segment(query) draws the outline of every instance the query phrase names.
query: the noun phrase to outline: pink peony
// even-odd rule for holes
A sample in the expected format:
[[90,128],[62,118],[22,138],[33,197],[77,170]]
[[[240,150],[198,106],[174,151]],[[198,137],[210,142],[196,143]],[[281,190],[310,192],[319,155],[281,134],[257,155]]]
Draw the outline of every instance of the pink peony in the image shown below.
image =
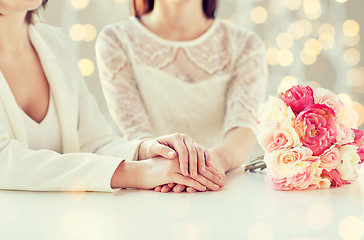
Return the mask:
[[360,158],[360,160],[359,164],[363,163],[364,161],[364,136],[363,132],[357,129],[353,129],[355,135],[353,145],[356,145],[358,148],[357,152]]
[[283,100],[288,106],[290,106],[293,111],[297,114],[304,110],[307,107],[313,104],[314,104],[313,90],[310,86],[305,87],[301,85],[296,85],[291,88],[284,93],[279,93],[279,98]]
[[332,145],[336,142],[336,138],[337,136],[335,123],[336,123],[335,113],[334,110],[326,105],[320,104],[315,104],[308,107],[298,115],[296,121],[295,128],[297,132],[300,137],[302,144],[312,150],[314,156],[317,156],[321,154]]
[[333,145],[333,146],[322,153],[319,157],[321,161],[320,164],[320,168],[324,169],[328,171],[332,171],[331,170],[336,168],[341,162],[339,149],[337,148]]
[[313,93],[314,97],[314,103],[319,104],[324,104],[334,109],[335,113],[337,116],[341,114],[343,106],[343,104],[337,95],[331,91],[327,89],[321,88],[316,88]]
[[337,170],[333,170],[329,171],[323,170],[321,176],[330,180],[331,182],[331,187],[340,187],[345,184],[349,184],[351,182],[342,179],[340,176],[339,172]]
[[337,135],[336,140],[337,140],[337,144],[344,145],[350,143],[354,141],[354,137],[355,135],[353,129],[352,129],[348,127],[340,121],[338,119],[336,126],[336,131]]
[[266,181],[271,182],[274,188],[278,190],[301,190],[309,188],[312,189],[318,188],[320,186],[317,184],[312,184],[313,180],[317,177],[317,175],[320,171],[318,168],[317,158],[311,158],[315,161],[317,161],[316,164],[311,164],[306,167],[302,172],[298,172],[298,173],[290,177],[280,178],[281,179],[274,178],[270,175],[268,174],[265,179]]

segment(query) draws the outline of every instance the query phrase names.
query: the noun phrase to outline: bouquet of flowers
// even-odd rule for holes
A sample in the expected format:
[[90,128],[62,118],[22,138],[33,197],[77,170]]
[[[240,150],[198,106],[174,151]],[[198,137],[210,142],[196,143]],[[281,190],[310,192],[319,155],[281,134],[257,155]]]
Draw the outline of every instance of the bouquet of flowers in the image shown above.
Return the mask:
[[[265,152],[263,161],[267,168],[266,180],[272,183],[273,187],[280,190],[297,190],[321,188],[338,187],[349,183],[357,178],[359,169],[364,160],[364,133],[354,127],[359,117],[350,106],[342,103],[336,94],[326,89],[320,88],[314,90],[308,86],[297,85],[276,97],[269,96],[269,100],[260,107],[260,116],[257,135],[258,141]],[[258,167],[264,167],[258,163]],[[257,165],[256,161],[253,165]]]

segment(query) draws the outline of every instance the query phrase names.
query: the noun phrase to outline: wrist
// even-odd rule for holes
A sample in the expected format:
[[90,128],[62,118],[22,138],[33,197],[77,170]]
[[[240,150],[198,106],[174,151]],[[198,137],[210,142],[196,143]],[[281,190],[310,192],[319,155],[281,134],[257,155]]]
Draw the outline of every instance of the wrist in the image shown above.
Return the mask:
[[112,176],[110,184],[111,188],[141,188],[143,185],[143,173],[144,167],[142,166],[146,165],[142,162],[134,161],[127,161],[123,160],[119,165]]
[[212,161],[213,164],[219,164],[219,165],[225,173],[226,172],[230,170],[230,165],[228,156],[221,150],[222,149],[218,147],[214,147],[209,150],[209,151]]

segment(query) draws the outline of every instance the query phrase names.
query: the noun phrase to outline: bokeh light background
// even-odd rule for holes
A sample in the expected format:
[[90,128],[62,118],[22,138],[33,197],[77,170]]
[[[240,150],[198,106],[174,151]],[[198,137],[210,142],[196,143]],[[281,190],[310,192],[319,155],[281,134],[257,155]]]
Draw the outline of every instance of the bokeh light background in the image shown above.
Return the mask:
[[[350,103],[360,116],[357,125],[364,131],[364,65],[361,35],[361,26],[364,26],[364,16],[362,12],[364,5],[363,0],[218,0],[217,16],[223,20],[255,31],[265,42],[269,64],[268,94],[277,95],[277,91],[282,91],[297,83],[311,86],[328,88],[338,94],[343,102]],[[73,41],[75,51],[79,58],[79,66],[86,80],[91,91],[96,97],[103,113],[110,119],[100,86],[95,58],[94,46],[97,35],[104,26],[116,22],[127,21],[130,15],[130,0],[63,0],[61,1],[49,1],[47,9],[43,14],[43,19],[46,23],[63,27]]]

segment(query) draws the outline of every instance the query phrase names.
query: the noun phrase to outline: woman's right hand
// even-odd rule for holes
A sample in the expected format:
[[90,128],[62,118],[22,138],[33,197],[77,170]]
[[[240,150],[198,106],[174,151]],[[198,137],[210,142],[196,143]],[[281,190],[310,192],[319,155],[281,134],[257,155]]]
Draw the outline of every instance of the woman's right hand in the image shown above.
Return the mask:
[[[216,172],[205,171],[205,176],[199,175],[195,178],[191,178],[183,175],[180,170],[179,162],[177,158],[169,160],[164,158],[159,157],[140,161],[128,162],[125,161],[120,164],[116,170],[111,180],[111,188],[127,188],[131,187],[143,189],[152,189],[161,185],[167,185],[171,183],[174,183],[191,187],[199,191],[206,191],[206,189],[217,190],[223,186],[223,182],[215,176]],[[218,185],[214,183],[220,183]]]

